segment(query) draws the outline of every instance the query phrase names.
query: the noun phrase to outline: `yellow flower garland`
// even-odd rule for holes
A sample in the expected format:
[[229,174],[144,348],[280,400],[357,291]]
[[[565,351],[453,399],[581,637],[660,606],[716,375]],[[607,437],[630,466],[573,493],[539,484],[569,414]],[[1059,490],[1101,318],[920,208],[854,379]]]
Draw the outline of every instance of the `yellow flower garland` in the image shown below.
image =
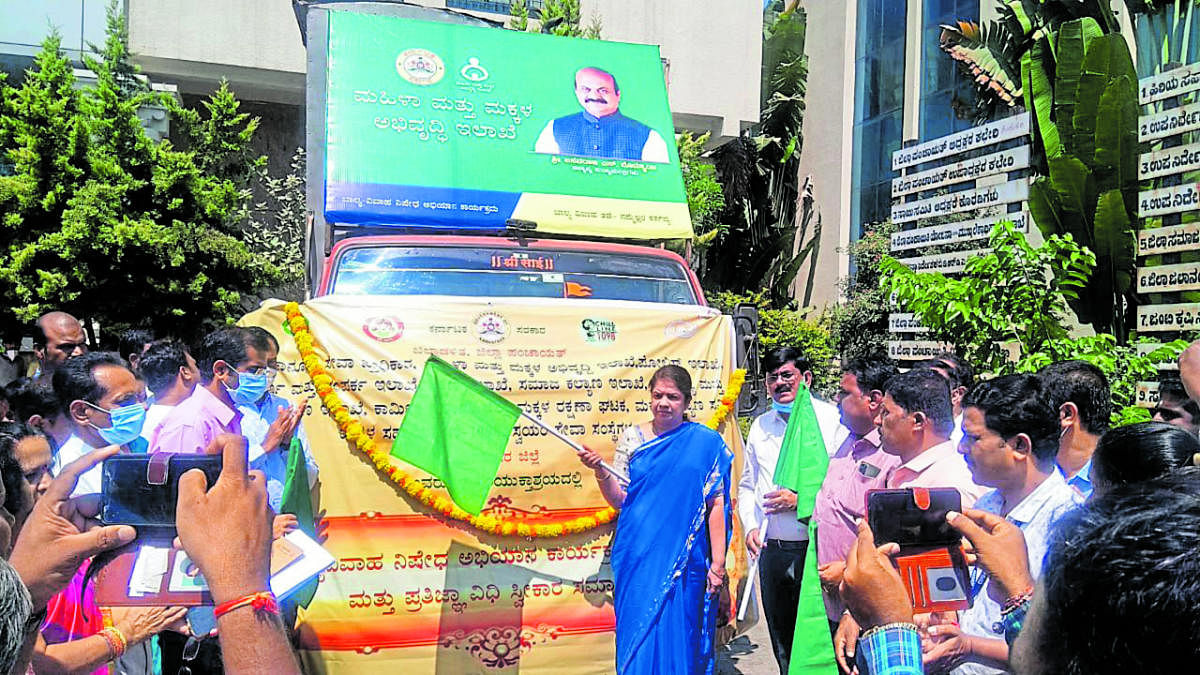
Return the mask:
[[[452,519],[466,522],[477,529],[497,535],[548,538],[583,532],[613,521],[618,513],[610,508],[597,509],[590,514],[551,524],[535,524],[516,522],[493,515],[473,515],[459,508],[449,497],[435,493],[405,471],[392,463],[388,454],[379,449],[360,421],[354,419],[334,389],[332,376],[325,370],[321,359],[314,351],[315,340],[297,302],[288,302],[285,307],[287,323],[307,372],[326,410],[350,443],[372,461],[377,469],[418,501]],[[715,431],[729,416],[745,380],[746,370],[738,369],[733,372],[726,390],[713,414],[704,424]]]

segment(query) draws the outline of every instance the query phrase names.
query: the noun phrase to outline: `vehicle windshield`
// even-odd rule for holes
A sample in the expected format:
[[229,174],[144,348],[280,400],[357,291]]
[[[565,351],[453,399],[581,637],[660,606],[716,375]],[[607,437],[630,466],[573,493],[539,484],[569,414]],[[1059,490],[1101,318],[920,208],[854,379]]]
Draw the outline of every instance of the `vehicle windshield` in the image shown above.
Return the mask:
[[679,262],[658,257],[623,253],[439,246],[365,246],[347,249],[339,258],[330,292],[339,295],[428,295],[613,299],[676,304],[699,304],[684,267]]

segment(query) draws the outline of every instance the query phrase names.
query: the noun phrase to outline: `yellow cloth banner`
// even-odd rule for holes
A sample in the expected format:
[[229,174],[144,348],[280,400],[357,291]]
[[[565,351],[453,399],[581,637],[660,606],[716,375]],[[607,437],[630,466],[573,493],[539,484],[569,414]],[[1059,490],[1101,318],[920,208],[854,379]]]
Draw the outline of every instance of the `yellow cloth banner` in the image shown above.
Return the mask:
[[[304,425],[319,469],[315,511],[325,515],[326,546],[338,562],[324,573],[314,601],[299,619],[300,644],[311,671],[332,673],[349,672],[474,673],[608,673],[614,670],[611,552],[612,524],[550,540],[486,534],[417,502],[342,438],[334,422],[323,411],[291,337],[285,333],[283,303],[267,303],[240,323],[265,327],[280,339],[280,372],[274,391],[294,402],[311,399]],[[573,439],[591,445],[610,457],[625,426],[650,420],[648,382],[654,370],[671,362],[689,369],[695,390],[690,416],[701,423],[716,409],[732,370],[733,334],[730,319],[710,309],[646,303],[546,299],[478,300],[436,297],[332,297],[310,301],[300,306],[316,341],[315,347],[345,404],[385,452],[389,450],[426,358],[435,353]],[[589,514],[606,505],[592,474],[565,444],[525,418],[515,428],[483,514],[517,522],[550,523]],[[393,458],[405,471],[442,495],[440,480]],[[731,417],[724,434],[737,455],[735,474],[740,467],[741,442]]]

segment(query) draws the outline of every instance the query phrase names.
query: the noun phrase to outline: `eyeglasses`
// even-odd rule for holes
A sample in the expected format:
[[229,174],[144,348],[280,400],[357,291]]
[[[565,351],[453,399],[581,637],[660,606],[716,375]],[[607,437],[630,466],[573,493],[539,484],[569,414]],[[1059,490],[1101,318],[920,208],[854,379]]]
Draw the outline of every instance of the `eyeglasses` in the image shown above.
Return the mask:
[[767,383],[784,382],[790,382],[798,378],[798,373],[794,371],[786,371],[779,373],[772,373],[767,375],[765,379]]

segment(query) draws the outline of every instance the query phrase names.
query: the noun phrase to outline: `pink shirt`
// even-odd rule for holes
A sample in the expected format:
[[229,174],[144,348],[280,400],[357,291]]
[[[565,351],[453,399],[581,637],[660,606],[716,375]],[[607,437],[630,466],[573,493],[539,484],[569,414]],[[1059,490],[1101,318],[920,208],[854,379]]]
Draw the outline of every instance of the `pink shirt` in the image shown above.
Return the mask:
[[960,494],[963,507],[970,508],[990,489],[978,485],[974,482],[969,467],[952,440],[931,447],[907,462],[894,469],[887,479],[886,484],[888,488],[922,487],[931,488],[938,487],[956,489]]
[[[830,460],[825,478],[816,498],[813,517],[817,525],[817,555],[819,564],[844,561],[857,538],[857,520],[865,515],[868,490],[883,488],[888,472],[899,464],[898,458],[881,451],[878,429],[861,438],[852,435],[844,441]],[[824,593],[828,617],[832,620],[839,620],[844,607],[837,594]]]
[[152,434],[149,445],[149,452],[176,452],[201,455],[218,435],[229,433],[241,435],[240,414],[227,406],[203,386],[197,386],[191,395],[169,412],[157,430]]

